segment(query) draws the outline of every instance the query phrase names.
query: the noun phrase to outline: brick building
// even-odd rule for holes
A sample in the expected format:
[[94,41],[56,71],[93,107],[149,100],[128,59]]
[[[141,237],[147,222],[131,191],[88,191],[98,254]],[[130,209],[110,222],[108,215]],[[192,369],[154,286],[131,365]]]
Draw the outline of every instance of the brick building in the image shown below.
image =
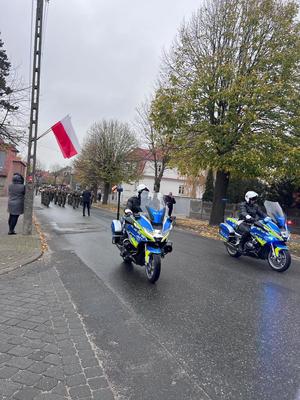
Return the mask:
[[10,144],[6,144],[2,141],[0,141],[0,196],[8,196],[8,187],[12,180],[13,174],[17,172],[24,176],[26,171],[26,163],[24,163],[18,155],[18,151],[15,146]]

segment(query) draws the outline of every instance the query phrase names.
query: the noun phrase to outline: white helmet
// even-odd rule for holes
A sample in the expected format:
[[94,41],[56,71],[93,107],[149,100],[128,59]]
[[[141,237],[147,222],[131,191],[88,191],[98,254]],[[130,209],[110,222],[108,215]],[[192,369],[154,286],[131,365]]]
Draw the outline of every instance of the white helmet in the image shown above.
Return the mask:
[[137,186],[137,192],[140,193],[145,190],[148,191],[150,190],[148,188],[145,184],[141,184]]
[[248,191],[245,195],[245,199],[248,204],[250,201],[251,200],[258,198],[258,194],[256,192],[252,191]]

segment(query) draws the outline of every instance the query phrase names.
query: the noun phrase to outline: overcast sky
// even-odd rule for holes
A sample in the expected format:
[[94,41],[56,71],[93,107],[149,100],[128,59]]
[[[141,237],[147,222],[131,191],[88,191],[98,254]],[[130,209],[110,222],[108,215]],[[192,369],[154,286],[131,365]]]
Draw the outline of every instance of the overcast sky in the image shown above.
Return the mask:
[[[71,115],[74,127],[81,143],[91,124],[104,118],[114,118],[130,123],[135,118],[135,109],[152,91],[158,74],[163,48],[169,48],[183,19],[188,19],[199,6],[201,0],[50,0],[44,32],[44,49],[42,63],[42,71],[39,128],[40,134],[67,114]],[[14,67],[18,67],[18,73],[28,84],[29,78],[30,33],[32,0],[0,0],[0,31],[8,55]],[[66,165],[54,138],[49,134],[38,143],[38,158],[47,168],[55,163]]]

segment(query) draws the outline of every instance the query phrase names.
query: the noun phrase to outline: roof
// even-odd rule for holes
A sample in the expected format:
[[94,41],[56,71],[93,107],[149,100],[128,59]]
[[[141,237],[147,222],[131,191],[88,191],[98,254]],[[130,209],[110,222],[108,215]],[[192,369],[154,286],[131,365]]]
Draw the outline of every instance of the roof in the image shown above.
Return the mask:
[[[154,157],[153,152],[152,153],[149,149],[141,148],[137,148],[133,150],[132,155],[136,160],[143,161],[154,161]],[[161,152],[159,151],[157,151],[157,155],[159,159],[161,156]]]
[[23,165],[25,168],[27,165],[28,164],[20,159],[16,159],[12,161],[14,162],[12,163],[19,163]]
[[12,143],[7,143],[2,139],[0,139],[0,149],[5,150],[3,149],[8,149],[12,151],[13,152],[17,153],[19,152],[15,146],[16,145],[10,144]]

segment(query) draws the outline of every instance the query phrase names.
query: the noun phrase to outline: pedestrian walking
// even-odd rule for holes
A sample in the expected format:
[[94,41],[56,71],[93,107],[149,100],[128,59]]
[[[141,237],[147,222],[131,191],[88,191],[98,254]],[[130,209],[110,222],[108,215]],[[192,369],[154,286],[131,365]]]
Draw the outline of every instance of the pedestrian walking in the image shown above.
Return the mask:
[[170,217],[172,216],[173,208],[174,204],[176,204],[176,201],[174,197],[173,196],[172,192],[169,192],[169,194],[165,196],[164,197],[165,204],[167,205],[168,209],[168,216]]
[[100,203],[101,202],[102,194],[101,190],[99,189],[97,192],[97,199]]
[[9,185],[9,194],[8,205],[9,221],[8,219],[9,230],[8,235],[12,235],[16,234],[15,229],[19,216],[24,213],[24,206],[25,190],[24,179],[21,174],[14,174],[12,181],[12,184]]
[[88,187],[86,187],[86,190],[82,192],[82,196],[83,212],[83,216],[85,216],[85,211],[87,207],[88,215],[89,217],[90,215],[90,210],[92,194]]

